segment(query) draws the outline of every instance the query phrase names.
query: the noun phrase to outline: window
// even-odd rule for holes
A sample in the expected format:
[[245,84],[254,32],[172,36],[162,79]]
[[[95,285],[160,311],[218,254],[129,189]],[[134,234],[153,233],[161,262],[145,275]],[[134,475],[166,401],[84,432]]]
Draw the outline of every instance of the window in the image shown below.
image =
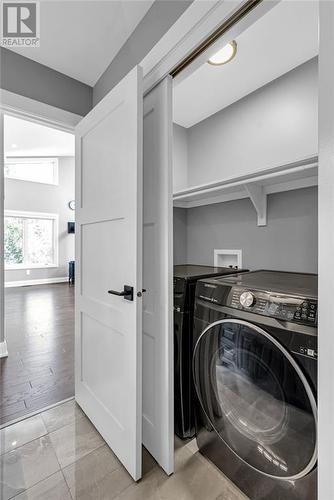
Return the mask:
[[58,215],[54,214],[37,213],[10,211],[5,211],[4,226],[4,246],[5,268],[8,269],[56,267],[58,264]]
[[8,158],[5,160],[4,171],[5,177],[13,179],[56,185],[58,184],[58,158]]

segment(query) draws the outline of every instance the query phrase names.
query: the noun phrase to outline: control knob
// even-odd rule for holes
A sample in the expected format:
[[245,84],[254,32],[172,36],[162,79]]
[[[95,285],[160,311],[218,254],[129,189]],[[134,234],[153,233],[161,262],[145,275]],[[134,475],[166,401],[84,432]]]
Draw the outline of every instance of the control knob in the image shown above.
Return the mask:
[[240,303],[243,307],[248,308],[254,305],[256,298],[255,300],[255,296],[252,292],[246,291],[247,292],[243,292],[240,296]]

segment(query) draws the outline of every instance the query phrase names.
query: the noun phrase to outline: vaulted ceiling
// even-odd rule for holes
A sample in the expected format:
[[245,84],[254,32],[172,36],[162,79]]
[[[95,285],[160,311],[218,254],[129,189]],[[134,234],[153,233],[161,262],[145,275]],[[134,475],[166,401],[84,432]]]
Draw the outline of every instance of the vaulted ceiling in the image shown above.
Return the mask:
[[11,48],[16,52],[26,57],[45,65],[87,84],[93,86],[150,8],[154,0],[68,0],[64,1],[54,0],[42,0],[40,4],[40,48]]
[[181,126],[190,127],[240,99],[317,55],[318,51],[318,2],[314,0],[282,0],[266,14],[246,30],[236,39],[238,46],[237,54],[233,60],[227,64],[220,66],[213,66],[206,63],[201,66],[187,78],[174,86],[174,121]]

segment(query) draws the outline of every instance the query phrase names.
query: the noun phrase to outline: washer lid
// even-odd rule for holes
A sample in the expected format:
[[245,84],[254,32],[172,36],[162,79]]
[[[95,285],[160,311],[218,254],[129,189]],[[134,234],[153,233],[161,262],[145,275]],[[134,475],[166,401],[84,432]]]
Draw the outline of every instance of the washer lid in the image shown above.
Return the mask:
[[314,395],[303,373],[292,356],[279,342],[262,329],[243,320],[227,319],[212,324],[202,334],[195,347],[193,364],[195,388],[203,411],[203,423],[208,429],[212,429],[239,458],[256,470],[268,476],[284,479],[296,479],[302,477],[311,471],[317,461],[317,410]]
[[259,270],[247,273],[220,278],[216,279],[215,283],[229,285],[237,285],[242,287],[270,292],[274,292],[281,293],[285,295],[295,295],[306,298],[312,298],[317,299],[318,277],[316,274],[300,273],[266,270]]

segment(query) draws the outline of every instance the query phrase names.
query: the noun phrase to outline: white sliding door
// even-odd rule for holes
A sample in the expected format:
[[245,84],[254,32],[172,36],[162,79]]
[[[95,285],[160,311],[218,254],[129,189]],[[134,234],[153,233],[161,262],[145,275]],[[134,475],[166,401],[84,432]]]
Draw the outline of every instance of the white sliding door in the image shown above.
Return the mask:
[[142,261],[142,130],[143,124],[142,95],[142,74],[138,66],[128,74],[76,127],[76,348],[76,399],[111,448],[136,481],[141,477],[142,411]]
[[172,219],[173,210],[172,203],[172,81],[168,76],[144,98],[144,189],[143,242],[143,285],[146,290],[143,296],[143,444],[155,458],[168,475],[174,471],[174,454],[173,355],[173,301],[172,292],[173,262]]

